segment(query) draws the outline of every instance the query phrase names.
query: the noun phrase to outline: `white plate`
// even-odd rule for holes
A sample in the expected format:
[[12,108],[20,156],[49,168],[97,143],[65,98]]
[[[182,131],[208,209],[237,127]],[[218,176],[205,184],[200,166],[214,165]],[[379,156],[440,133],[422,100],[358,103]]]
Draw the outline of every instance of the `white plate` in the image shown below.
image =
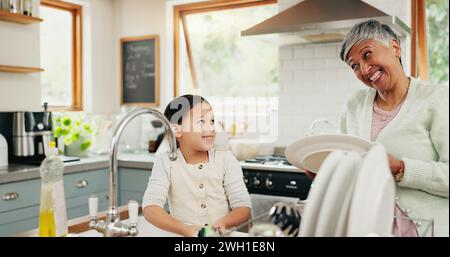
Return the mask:
[[344,204],[347,193],[353,189],[351,185],[357,176],[363,160],[359,154],[353,152],[349,152],[344,154],[344,155],[333,173],[327,188],[325,196],[322,202],[314,236],[328,236],[326,237],[335,236],[344,236],[342,235],[336,235],[336,230],[341,213],[348,215],[349,204]]
[[309,237],[314,236],[315,229],[316,227],[317,219],[321,210],[321,205],[333,173],[342,157],[344,156],[344,152],[340,151],[336,151],[331,153],[325,161],[323,166],[320,169],[320,171],[315,178],[311,186],[304,209],[301,223],[299,236],[304,237]]
[[366,236],[370,234],[375,234],[379,236],[392,236],[392,231],[394,218],[395,196],[396,186],[392,175],[390,171],[387,154],[382,145],[377,145],[369,151],[363,162],[354,190],[348,222],[348,236]]
[[306,137],[288,146],[285,152],[286,157],[289,162],[296,167],[302,170],[309,170],[310,172],[317,173],[322,163],[329,153],[336,150],[363,152],[368,151],[374,144],[366,140],[359,137],[343,134],[326,134],[324,135],[315,135]]
[[348,185],[347,191],[344,197],[341,208],[340,212],[337,214],[338,216],[337,222],[335,230],[335,236],[340,237],[346,236],[347,234],[347,230],[349,215],[354,189],[358,178],[359,172],[357,172]]

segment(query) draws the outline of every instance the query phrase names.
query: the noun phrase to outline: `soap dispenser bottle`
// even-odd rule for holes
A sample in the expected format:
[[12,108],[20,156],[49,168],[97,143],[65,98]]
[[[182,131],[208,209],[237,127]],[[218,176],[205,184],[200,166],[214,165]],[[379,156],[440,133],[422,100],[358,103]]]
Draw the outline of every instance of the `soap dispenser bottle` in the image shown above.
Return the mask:
[[64,166],[62,161],[58,157],[58,150],[55,143],[51,141],[47,152],[47,157],[43,160],[40,167],[41,185],[41,195],[39,221],[39,237],[58,237],[67,235],[68,231],[67,220],[67,216],[65,200],[63,177]]

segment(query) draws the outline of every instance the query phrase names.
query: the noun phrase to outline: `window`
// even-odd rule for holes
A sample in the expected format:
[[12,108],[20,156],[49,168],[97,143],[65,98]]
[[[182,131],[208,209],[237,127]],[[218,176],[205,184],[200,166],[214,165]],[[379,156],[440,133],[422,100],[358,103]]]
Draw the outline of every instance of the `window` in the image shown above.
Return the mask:
[[[275,1],[263,1],[259,0],[241,1],[212,1],[186,5],[176,6],[175,39],[176,50],[175,57],[175,95],[187,93],[201,92],[205,96],[227,97],[248,96],[272,96],[277,94],[278,88],[277,82],[278,78],[278,47],[273,41],[269,42],[251,37],[241,37],[240,32],[256,24],[277,13],[278,7]],[[217,5],[217,2],[222,2],[222,5]]]
[[41,74],[42,96],[42,102],[47,102],[51,110],[55,111],[72,110],[82,110],[81,57],[81,6],[54,0],[41,0],[41,4],[39,12],[44,21],[40,26],[40,36],[41,66],[46,70]]
[[429,80],[436,83],[448,85],[449,77],[448,69],[449,65],[449,56],[448,52],[449,46],[449,2],[446,0],[412,0],[412,61],[411,65],[412,75],[425,80]]
[[174,96],[185,94],[198,94],[204,96],[213,106],[218,131],[225,130],[235,136],[255,137],[264,142],[273,142],[277,138],[278,104],[278,71],[279,65],[277,35],[241,37],[241,31],[249,28],[276,14],[278,10],[277,0],[231,0],[227,1],[208,1],[174,6],[174,43],[175,47],[174,58]]
[[441,84],[449,84],[449,4],[448,0],[426,0],[427,26],[427,32],[429,76],[429,80]]

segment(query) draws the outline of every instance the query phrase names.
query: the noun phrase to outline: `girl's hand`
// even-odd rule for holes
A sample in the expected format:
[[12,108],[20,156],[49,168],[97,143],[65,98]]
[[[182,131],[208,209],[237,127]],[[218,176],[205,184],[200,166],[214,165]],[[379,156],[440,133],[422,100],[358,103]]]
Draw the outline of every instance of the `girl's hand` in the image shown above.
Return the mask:
[[310,172],[310,171],[305,169],[304,172],[305,170],[305,174],[309,179],[314,180],[314,179],[316,175],[315,173]]
[[186,237],[197,237],[198,235],[198,233],[202,227],[198,225],[186,225],[186,226],[182,235]]
[[218,231],[220,235],[223,235],[225,232],[226,227],[224,223],[220,221],[215,222],[217,223],[212,224],[212,228],[216,231]]

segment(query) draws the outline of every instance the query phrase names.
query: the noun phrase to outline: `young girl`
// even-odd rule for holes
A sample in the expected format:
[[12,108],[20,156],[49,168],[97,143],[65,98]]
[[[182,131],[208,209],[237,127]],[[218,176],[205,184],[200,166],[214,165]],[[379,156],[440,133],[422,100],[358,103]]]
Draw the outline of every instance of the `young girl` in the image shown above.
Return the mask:
[[[175,161],[170,161],[168,153],[158,154],[153,166],[151,175],[143,199],[142,207],[146,220],[161,229],[185,236],[196,236],[201,228],[207,224],[212,225],[213,229],[222,233],[228,228],[241,224],[249,219],[251,205],[249,195],[243,180],[243,173],[239,163],[230,151],[219,151],[213,149],[215,137],[214,116],[210,105],[202,96],[184,95],[173,100],[166,108],[164,114],[170,122],[175,133],[178,147],[177,151],[178,157]],[[167,197],[170,209],[170,216],[163,208]]]

